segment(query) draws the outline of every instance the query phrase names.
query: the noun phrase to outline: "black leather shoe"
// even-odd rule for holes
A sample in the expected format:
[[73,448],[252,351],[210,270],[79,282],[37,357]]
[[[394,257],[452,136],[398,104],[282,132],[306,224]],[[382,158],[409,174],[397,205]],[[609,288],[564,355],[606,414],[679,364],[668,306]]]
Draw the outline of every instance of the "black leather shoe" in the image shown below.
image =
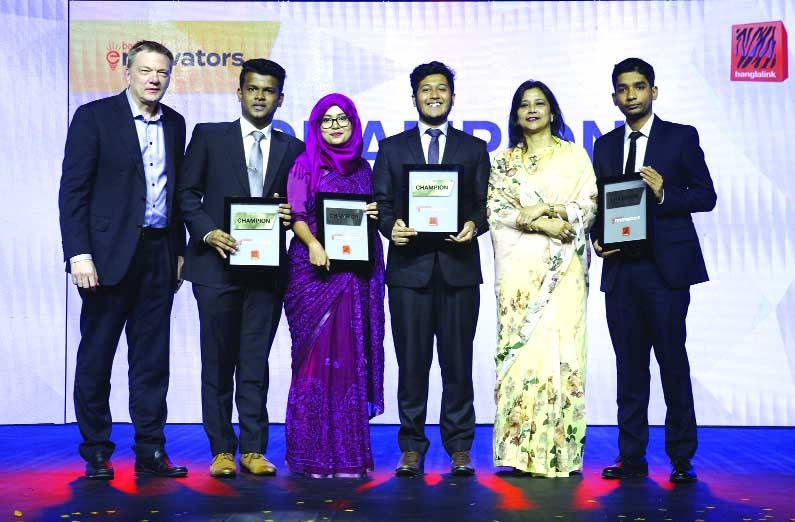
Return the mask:
[[416,451],[404,451],[401,456],[400,460],[395,470],[396,476],[407,477],[415,477],[423,474],[424,470],[424,455]]
[[621,480],[628,479],[638,479],[648,477],[648,465],[645,457],[637,458],[632,458],[620,457],[617,461],[617,465],[604,468],[602,472],[602,478],[607,479],[617,479]]
[[457,476],[472,476],[475,472],[474,466],[472,464],[469,451],[459,451],[453,453],[451,457],[451,474]]
[[110,461],[103,456],[100,452],[97,452],[91,460],[86,463],[85,474],[86,478],[94,480],[112,480],[114,477],[114,470]]
[[674,459],[673,464],[673,468],[669,480],[673,483],[692,483],[698,480],[697,475],[689,460],[690,459]]
[[186,467],[172,464],[166,454],[163,450],[156,450],[152,456],[147,458],[137,457],[135,464],[135,473],[141,475],[152,475],[160,477],[178,478],[187,476],[188,471]]

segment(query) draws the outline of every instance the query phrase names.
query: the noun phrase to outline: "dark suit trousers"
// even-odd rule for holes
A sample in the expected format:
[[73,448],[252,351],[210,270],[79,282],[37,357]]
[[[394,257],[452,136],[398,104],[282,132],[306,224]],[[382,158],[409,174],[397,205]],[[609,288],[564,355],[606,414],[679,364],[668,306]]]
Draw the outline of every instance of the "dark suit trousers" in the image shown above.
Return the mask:
[[690,368],[685,346],[686,336],[686,317],[690,299],[689,288],[675,289],[668,286],[651,260],[639,258],[620,261],[613,290],[605,295],[607,321],[616,356],[619,441],[620,454],[627,457],[640,457],[645,455],[648,441],[648,418],[647,413],[650,391],[650,351],[652,347],[660,368],[661,380],[667,411],[665,421],[666,452],[670,458],[692,458],[697,448],[697,429],[690,376]]
[[470,449],[474,436],[475,416],[473,402],[472,364],[474,339],[479,311],[480,295],[479,286],[453,287],[445,283],[436,258],[430,284],[423,288],[389,287],[389,302],[392,330],[399,370],[398,387],[398,405],[400,424],[398,439],[401,451],[418,451],[424,454],[430,445],[425,432],[430,367],[433,359],[433,347],[435,334],[443,388],[440,418],[440,431],[443,444],[448,453]]
[[110,440],[112,421],[109,403],[111,370],[119,339],[126,322],[126,333],[128,348],[129,411],[135,430],[135,453],[146,458],[165,445],[163,430],[167,414],[166,399],[169,380],[169,354],[170,314],[173,302],[174,278],[168,236],[158,239],[141,239],[127,273],[117,286],[100,286],[95,292],[80,289],[83,304],[80,318],[81,340],[78,348],[74,392],[76,418],[84,441],[80,446],[80,455],[88,461],[98,451],[108,458],[116,447]]
[[268,442],[267,394],[269,382],[268,357],[281,315],[282,297],[271,290],[253,286],[228,286],[217,288],[193,283],[193,291],[197,301],[200,320],[202,417],[213,455],[220,453],[235,453],[238,447],[238,440],[232,425],[233,395],[237,407],[240,426],[239,448],[241,453],[265,453]]

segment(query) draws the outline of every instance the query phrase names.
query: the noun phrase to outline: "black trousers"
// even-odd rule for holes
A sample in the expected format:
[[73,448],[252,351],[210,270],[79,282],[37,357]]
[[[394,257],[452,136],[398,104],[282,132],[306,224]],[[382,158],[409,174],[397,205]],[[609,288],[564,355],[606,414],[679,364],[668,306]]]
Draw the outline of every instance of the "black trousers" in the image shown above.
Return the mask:
[[[268,428],[267,395],[269,380],[268,357],[281,315],[282,295],[272,290],[250,285],[215,287],[193,284],[193,291],[197,301],[200,320],[202,417],[213,455],[220,453],[235,453],[239,446],[241,453],[265,453],[268,445]],[[232,426],[233,394],[238,413],[240,428],[239,441]]]
[[440,429],[443,445],[448,453],[470,449],[474,438],[475,415],[473,403],[472,361],[473,357],[473,343],[479,311],[480,295],[479,286],[453,287],[446,283],[436,261],[430,284],[423,288],[389,287],[389,297],[392,331],[399,370],[398,383],[398,405],[400,424],[398,440],[401,451],[418,451],[424,454],[430,445],[425,433],[430,368],[433,360],[433,348],[435,335],[443,388],[440,417]]
[[112,423],[109,403],[111,370],[119,339],[125,326],[128,348],[129,412],[135,431],[135,454],[142,457],[151,456],[155,451],[164,447],[165,439],[163,430],[167,414],[166,399],[169,381],[169,352],[170,314],[173,302],[174,280],[168,235],[158,239],[140,239],[136,252],[126,275],[116,286],[99,286],[95,292],[81,289],[82,307],[80,319],[81,340],[78,348],[74,389],[74,397],[76,417],[83,440],[80,446],[80,455],[88,461],[99,451],[108,459],[116,447],[110,439]]
[[653,262],[642,258],[622,260],[612,291],[605,295],[607,322],[616,356],[619,451],[622,456],[631,458],[645,456],[648,442],[648,407],[650,391],[650,352],[652,347],[660,369],[661,380],[667,411],[665,421],[665,448],[669,458],[693,458],[697,447],[697,430],[688,358],[685,346],[686,336],[686,317],[690,299],[689,288],[673,289],[666,284]]

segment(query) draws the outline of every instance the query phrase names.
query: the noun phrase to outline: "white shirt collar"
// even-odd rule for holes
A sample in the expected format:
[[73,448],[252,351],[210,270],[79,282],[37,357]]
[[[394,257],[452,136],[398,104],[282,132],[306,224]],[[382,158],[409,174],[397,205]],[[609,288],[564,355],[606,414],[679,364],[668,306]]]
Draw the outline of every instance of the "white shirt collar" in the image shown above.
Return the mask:
[[[654,113],[652,113],[647,121],[639,130],[643,136],[648,139],[654,119]],[[625,123],[625,127],[624,140],[625,142],[629,141],[629,136],[632,130],[628,123]]]
[[448,132],[448,128],[449,122],[445,121],[441,126],[437,127],[432,127],[420,120],[418,123],[418,128],[421,136],[425,135],[426,131],[431,128],[437,128],[442,131],[442,134],[446,137]]
[[137,105],[133,100],[130,93],[129,89],[128,87],[125,91],[126,96],[132,112],[133,118],[135,119],[141,116],[147,121],[157,121],[161,118],[163,114],[162,107],[160,103],[158,103],[157,110],[155,117],[149,118],[139,109]]
[[270,140],[271,136],[272,128],[272,123],[262,129],[258,129],[245,118],[241,116],[240,121],[241,130],[243,139],[245,138],[255,131],[263,132],[265,140]]

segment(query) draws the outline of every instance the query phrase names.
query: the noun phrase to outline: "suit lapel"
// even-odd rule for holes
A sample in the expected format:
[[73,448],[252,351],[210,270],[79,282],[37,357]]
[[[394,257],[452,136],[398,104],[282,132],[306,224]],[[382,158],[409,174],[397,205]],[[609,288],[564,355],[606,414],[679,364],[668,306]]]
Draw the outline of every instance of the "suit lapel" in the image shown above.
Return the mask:
[[226,143],[222,145],[226,151],[230,154],[230,169],[239,183],[245,195],[249,197],[251,195],[248,177],[242,133],[239,120],[229,123],[226,135]]
[[610,150],[614,151],[611,160],[609,176],[619,176],[624,174],[624,145],[625,125],[619,127],[620,131],[615,133],[615,143],[610,146]]
[[139,140],[131,110],[125,91],[117,96],[118,109],[117,114],[119,118],[117,129],[118,128],[120,132],[120,137],[125,147],[133,160],[140,175],[141,181],[145,181],[145,175]]
[[406,150],[408,150],[412,157],[412,162],[415,164],[426,164],[426,160],[423,151],[418,126],[406,133]]
[[[286,154],[287,148],[287,142],[279,132],[271,130],[271,140],[264,184],[263,191],[263,196],[268,197],[275,183],[280,170],[280,167]],[[283,198],[286,194],[280,194]]]
[[652,124],[647,142],[643,165],[654,166],[660,163],[657,159],[662,154],[660,149],[662,145],[661,135],[664,131],[663,126],[663,122],[655,115]]
[[460,139],[459,132],[451,126],[448,125],[448,132],[446,138],[445,148],[442,160],[442,163],[452,163],[461,140]]

